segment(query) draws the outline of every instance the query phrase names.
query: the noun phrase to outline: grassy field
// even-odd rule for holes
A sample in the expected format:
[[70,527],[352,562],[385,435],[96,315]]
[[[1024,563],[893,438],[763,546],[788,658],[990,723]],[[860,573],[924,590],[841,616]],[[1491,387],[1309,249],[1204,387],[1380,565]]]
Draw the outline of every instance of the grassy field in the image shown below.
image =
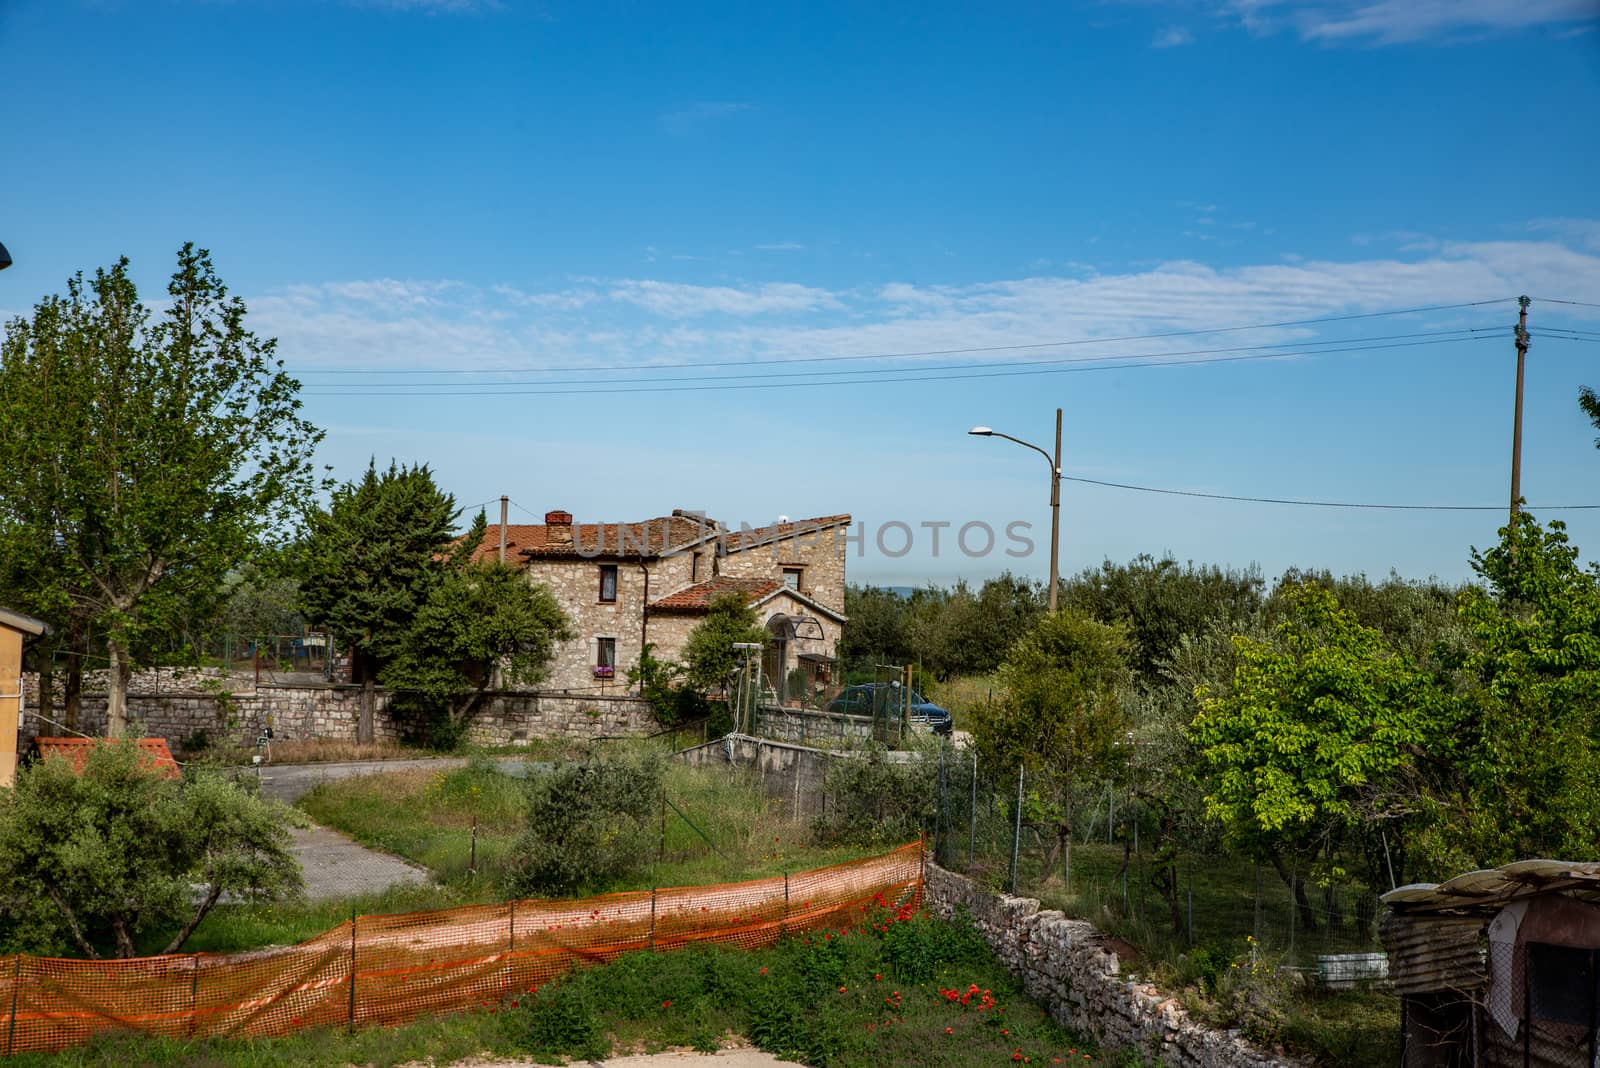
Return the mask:
[[917,916],[849,932],[788,939],[768,949],[746,952],[709,946],[670,954],[635,954],[470,1012],[385,1029],[316,1031],[276,1040],[164,1041],[121,1036],[55,1056],[23,1055],[11,1059],[20,1068],[119,1068],[132,1063],[190,1068],[244,1068],[439,1065],[477,1056],[530,1057],[545,1063],[678,1048],[709,1050],[732,1044],[751,1044],[804,1064],[844,1068],[913,1064],[926,1068],[1016,1064],[1141,1065],[1137,1057],[1108,1060],[1081,1038],[1061,1028],[1023,993],[970,927]]
[[[446,771],[407,771],[323,784],[302,798],[299,806],[316,821],[350,835],[359,842],[391,852],[429,868],[447,888],[492,896],[500,890],[498,871],[524,825],[523,780],[504,774],[486,762]],[[812,846],[808,825],[788,819],[752,775],[724,769],[712,770],[668,766],[657,853],[629,882],[604,889],[632,889],[728,882],[813,868],[873,853],[875,849]]]

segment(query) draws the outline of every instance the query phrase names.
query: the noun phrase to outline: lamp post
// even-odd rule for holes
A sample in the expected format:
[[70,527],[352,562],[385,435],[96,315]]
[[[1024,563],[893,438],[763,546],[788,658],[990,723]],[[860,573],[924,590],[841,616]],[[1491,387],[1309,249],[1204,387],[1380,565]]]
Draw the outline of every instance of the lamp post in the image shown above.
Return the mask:
[[1039,446],[985,426],[974,426],[968,433],[975,436],[1000,437],[1038,452],[1051,465],[1051,498],[1052,520],[1050,552],[1048,600],[1048,611],[1053,614],[1057,607],[1057,597],[1059,553],[1060,505],[1062,409],[1058,408],[1056,412],[1055,449],[1053,457]]

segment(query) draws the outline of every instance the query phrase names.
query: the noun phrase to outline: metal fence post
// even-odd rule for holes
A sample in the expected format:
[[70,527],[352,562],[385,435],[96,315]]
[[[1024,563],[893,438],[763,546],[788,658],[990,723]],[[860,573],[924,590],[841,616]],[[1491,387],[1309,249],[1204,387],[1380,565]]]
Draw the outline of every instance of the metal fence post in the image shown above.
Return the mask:
[[972,758],[971,799],[969,836],[969,871],[975,867],[975,847],[977,816],[977,754],[974,750]]
[[11,1000],[10,1013],[6,1051],[8,1057],[12,1054],[14,1043],[15,1024],[21,985],[20,976],[23,958],[23,954],[17,954],[13,979],[13,996]]
[[188,1032],[191,1037],[195,1034],[197,1022],[197,998],[198,976],[198,954],[193,954],[191,958],[191,1005]]
[[350,961],[350,970],[348,1004],[348,1029],[353,1032],[355,1017],[356,993],[356,972],[357,916],[353,907],[351,916]]
[[655,945],[655,935],[657,904],[657,888],[652,887],[651,893],[650,924],[648,940],[648,947],[653,953]]
[[790,883],[789,874],[786,870],[784,873],[784,900],[783,917],[780,923],[780,938],[786,936],[786,929],[790,906]]
[[1024,787],[1025,764],[1019,764],[1018,784],[1010,865],[1010,892],[1014,897],[1017,893],[1020,841]]

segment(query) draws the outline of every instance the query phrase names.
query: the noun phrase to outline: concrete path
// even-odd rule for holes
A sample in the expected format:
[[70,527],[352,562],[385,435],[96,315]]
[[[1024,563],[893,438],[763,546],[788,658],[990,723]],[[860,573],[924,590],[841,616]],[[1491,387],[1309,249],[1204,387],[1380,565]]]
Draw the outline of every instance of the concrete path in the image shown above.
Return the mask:
[[[308,899],[325,900],[380,892],[394,885],[428,883],[432,876],[427,870],[392,855],[363,846],[328,828],[315,825],[307,829],[293,828],[293,852],[302,865]],[[418,768],[443,770],[466,765],[467,759],[450,757],[286,765],[264,765],[261,769],[261,795],[291,804],[322,782]],[[498,761],[510,765],[521,764],[521,758],[511,757]]]
[[291,830],[294,840],[292,851],[301,864],[307,898],[311,900],[328,900],[381,892],[391,886],[403,884],[424,884],[432,880],[427,870],[392,855],[367,848],[327,828],[314,825],[309,828],[295,828]]
[[[446,770],[466,765],[469,759],[462,757],[438,757],[390,760],[377,760],[331,763],[261,765],[261,795],[291,804],[322,782],[415,769]],[[515,765],[523,762],[520,757],[503,757],[495,760],[503,765]]]

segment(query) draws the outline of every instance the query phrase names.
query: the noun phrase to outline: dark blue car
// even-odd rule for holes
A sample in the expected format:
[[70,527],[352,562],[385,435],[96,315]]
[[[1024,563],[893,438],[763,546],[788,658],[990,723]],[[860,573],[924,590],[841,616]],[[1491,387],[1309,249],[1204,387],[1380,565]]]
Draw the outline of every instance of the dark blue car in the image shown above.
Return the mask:
[[[899,683],[873,683],[848,686],[827,704],[828,712],[870,716],[877,709],[899,710],[904,704],[904,692]],[[918,691],[912,690],[909,714],[912,723],[925,725],[936,734],[950,734],[953,729],[953,718],[949,711],[927,700]]]

